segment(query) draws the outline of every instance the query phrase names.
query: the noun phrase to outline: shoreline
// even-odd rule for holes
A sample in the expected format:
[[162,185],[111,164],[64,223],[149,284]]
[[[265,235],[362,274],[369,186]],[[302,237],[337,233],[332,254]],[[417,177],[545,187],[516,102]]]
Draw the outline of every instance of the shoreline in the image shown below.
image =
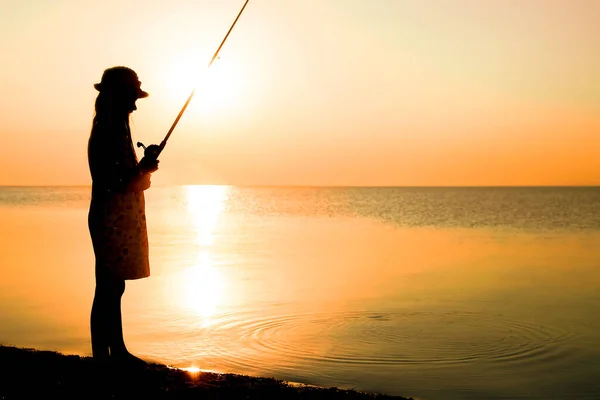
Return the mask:
[[124,368],[100,366],[90,357],[74,355],[67,355],[51,351],[0,345],[0,400],[49,398],[72,399],[130,399],[134,398],[155,399],[248,399],[297,399],[400,400],[412,400],[403,397],[330,388],[287,382],[272,378],[254,377],[242,375],[199,371],[191,372],[159,364],[150,363],[148,367],[123,369]]

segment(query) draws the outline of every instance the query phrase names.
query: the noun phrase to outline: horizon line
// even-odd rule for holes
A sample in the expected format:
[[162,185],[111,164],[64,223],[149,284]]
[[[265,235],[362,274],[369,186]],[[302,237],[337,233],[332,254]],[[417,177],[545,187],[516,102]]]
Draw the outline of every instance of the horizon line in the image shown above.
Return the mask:
[[[244,188],[599,188],[600,184],[566,184],[544,185],[529,184],[527,185],[310,185],[304,184],[300,185],[266,184],[217,184],[203,183],[191,184],[161,184],[153,185],[154,188],[161,188],[177,186],[226,186]],[[6,185],[0,184],[0,188],[78,188],[91,188],[92,184],[85,184],[33,185],[23,184],[25,185]]]

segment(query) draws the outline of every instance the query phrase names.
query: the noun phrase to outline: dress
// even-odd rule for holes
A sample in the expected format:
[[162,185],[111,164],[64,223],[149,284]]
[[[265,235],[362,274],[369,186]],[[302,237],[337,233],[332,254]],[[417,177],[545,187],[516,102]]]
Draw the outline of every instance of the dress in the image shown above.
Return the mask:
[[138,163],[127,122],[112,123],[105,121],[95,121],[88,147],[88,158],[92,181],[92,195],[88,217],[88,223],[96,260],[96,273],[107,274],[125,280],[144,278],[150,276],[148,239],[145,212],[145,200],[143,191],[132,191],[130,183],[139,175],[137,167]]

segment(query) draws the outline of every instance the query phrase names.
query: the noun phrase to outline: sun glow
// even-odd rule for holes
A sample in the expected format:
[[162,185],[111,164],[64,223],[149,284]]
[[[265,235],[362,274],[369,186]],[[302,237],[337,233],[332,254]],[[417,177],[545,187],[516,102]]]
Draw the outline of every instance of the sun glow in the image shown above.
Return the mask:
[[203,318],[203,326],[211,326],[211,318],[216,312],[219,305],[223,302],[225,295],[225,281],[223,273],[215,264],[210,249],[214,242],[214,233],[219,215],[224,207],[224,203],[227,198],[228,186],[189,186],[187,190],[188,209],[191,213],[193,226],[196,232],[198,244],[200,248],[195,265],[189,268],[185,274],[185,283],[184,300],[185,304]]
[[228,186],[210,186],[189,186],[187,189],[187,196],[188,210],[190,211],[197,235],[198,244],[202,246],[209,246],[213,244],[214,238],[214,232],[219,215],[224,208],[228,190]]
[[206,327],[212,325],[211,318],[216,312],[219,305],[223,302],[225,285],[224,278],[220,270],[215,267],[212,257],[208,251],[201,251],[197,259],[197,263],[186,272],[185,277],[186,287],[184,300],[187,307],[191,308],[198,315],[203,318],[202,325]]
[[199,56],[186,56],[173,61],[171,67],[165,75],[165,82],[167,94],[171,101],[179,101],[183,104],[194,88],[196,89],[194,97],[190,103],[189,108],[206,115],[210,115],[224,111],[234,106],[237,102],[242,89],[242,83],[239,75],[232,64],[216,59],[209,69]]
[[193,374],[198,374],[201,372],[200,368],[192,366],[193,367],[181,368],[180,369],[185,371],[189,373],[195,375]]

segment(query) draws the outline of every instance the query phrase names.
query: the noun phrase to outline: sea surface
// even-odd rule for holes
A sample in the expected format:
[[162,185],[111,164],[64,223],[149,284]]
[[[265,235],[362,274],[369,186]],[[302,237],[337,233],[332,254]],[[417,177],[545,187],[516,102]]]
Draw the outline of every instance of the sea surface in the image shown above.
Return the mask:
[[[206,186],[151,187],[146,193],[152,277],[128,282],[123,301],[124,330],[128,349],[141,357],[179,367],[274,377],[289,381],[433,399],[600,399],[600,187],[538,188],[292,188]],[[89,315],[94,289],[94,258],[86,222],[90,187],[0,187],[0,343],[90,356]]]

